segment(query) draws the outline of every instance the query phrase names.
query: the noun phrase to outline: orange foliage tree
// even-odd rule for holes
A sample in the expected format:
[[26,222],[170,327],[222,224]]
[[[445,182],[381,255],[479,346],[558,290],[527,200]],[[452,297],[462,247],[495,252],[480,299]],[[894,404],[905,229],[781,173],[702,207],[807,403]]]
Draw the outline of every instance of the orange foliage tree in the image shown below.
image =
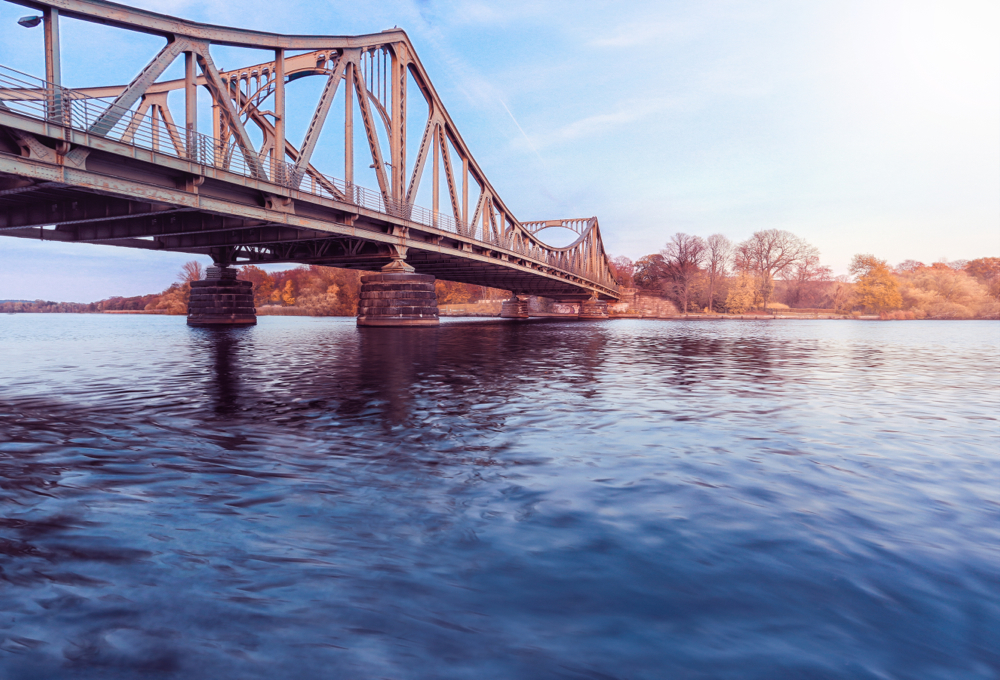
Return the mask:
[[609,265],[615,277],[621,286],[631,288],[635,286],[634,277],[635,269],[635,265],[630,258],[623,256],[619,256],[609,260]]

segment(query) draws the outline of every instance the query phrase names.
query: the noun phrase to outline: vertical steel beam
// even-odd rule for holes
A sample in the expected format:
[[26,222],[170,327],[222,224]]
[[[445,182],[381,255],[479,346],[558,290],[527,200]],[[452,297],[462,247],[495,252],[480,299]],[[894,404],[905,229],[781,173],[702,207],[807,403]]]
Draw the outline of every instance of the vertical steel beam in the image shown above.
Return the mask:
[[399,99],[395,106],[397,111],[399,136],[399,153],[397,174],[400,200],[402,199],[406,189],[405,184],[407,176],[406,150],[407,112],[407,90],[408,56],[405,44],[399,43],[398,48],[402,54],[402,58],[397,79],[399,87]]
[[186,137],[185,142],[188,157],[197,161],[197,79],[195,54],[188,50],[185,54],[185,122]]
[[[482,214],[482,229],[481,233],[485,236],[488,231],[488,226],[492,218],[492,201],[490,196],[487,196],[483,205]],[[474,232],[471,236],[475,237]],[[487,215],[491,215],[488,219]]]
[[58,121],[62,119],[62,94],[60,90],[61,86],[61,65],[59,19],[58,9],[54,7],[48,7],[43,10],[46,78],[46,80],[54,86],[49,103],[49,118]]
[[46,80],[53,85],[61,86],[61,65],[60,50],[59,17],[58,9],[54,7],[48,7],[43,10],[46,72]]
[[157,151],[159,150],[159,131],[158,110],[158,106],[150,106],[150,113],[151,137],[151,144],[152,150]]
[[433,164],[432,181],[432,201],[433,221],[435,226],[437,226],[439,207],[439,147],[438,140],[440,127],[436,123],[432,132],[433,142],[433,153],[432,160]]
[[213,152],[214,156],[213,160],[213,164],[221,167],[223,158],[222,146],[223,130],[222,116],[218,104],[213,101],[212,109],[213,117],[213,135],[214,147]]
[[469,179],[469,164],[467,156],[463,156],[462,160],[463,164],[463,181],[462,185],[463,195],[462,217],[461,221],[467,225],[469,217],[469,189],[468,185]]
[[275,138],[272,153],[272,180],[277,183],[284,183],[285,137],[286,124],[285,119],[285,74],[284,49],[275,49],[275,67],[272,76],[274,80],[274,90],[275,100],[274,105],[275,115],[274,134]]
[[392,129],[390,133],[390,149],[392,160],[392,173],[391,188],[393,200],[400,202],[404,200],[404,185],[406,173],[405,162],[405,140],[406,114],[405,91],[407,69],[406,62],[406,47],[401,43],[396,43],[390,51],[391,59],[391,98],[390,121]]
[[353,120],[354,108],[353,104],[354,86],[354,74],[355,64],[352,62],[347,64],[345,71],[345,142],[344,150],[345,166],[345,181],[350,186],[353,182],[354,167],[353,144],[354,139]]

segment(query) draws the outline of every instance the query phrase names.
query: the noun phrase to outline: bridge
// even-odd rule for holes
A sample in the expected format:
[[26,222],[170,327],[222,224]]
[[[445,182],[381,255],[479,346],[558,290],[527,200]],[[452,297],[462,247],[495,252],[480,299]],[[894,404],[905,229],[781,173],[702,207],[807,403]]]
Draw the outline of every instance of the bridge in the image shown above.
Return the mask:
[[[396,29],[360,36],[292,36],[203,24],[99,0],[7,0],[35,11],[17,23],[44,30],[45,78],[0,65],[0,235],[50,241],[87,243],[208,255],[214,260],[206,281],[193,284],[188,322],[194,325],[254,323],[252,296],[247,283],[236,280],[234,264],[305,263],[380,272],[363,277],[358,325],[430,325],[438,322],[433,290],[434,277],[510,290],[515,295],[504,307],[504,316],[526,317],[526,295],[581,302],[582,316],[600,318],[619,290],[604,249],[597,218],[520,222],[497,192],[459,133],[404,31]],[[61,86],[60,20],[64,17],[162,37],[166,43],[128,84],[69,89]],[[298,147],[286,138],[289,83],[312,76],[323,84],[319,100],[296,104],[314,112]],[[335,104],[343,111],[335,157],[344,159],[342,178],[323,173],[317,145]],[[213,45],[263,50],[267,60],[240,68],[219,69],[210,52]],[[549,246],[538,234],[551,227],[571,230],[576,238],[564,247]],[[212,106],[211,135],[198,122],[198,92],[207,92]],[[416,153],[408,156],[407,123],[410,117],[424,128]],[[430,181],[431,208],[415,205],[418,190]],[[174,61],[183,62],[183,79],[161,79]],[[176,91],[185,106],[175,119],[169,94]]]

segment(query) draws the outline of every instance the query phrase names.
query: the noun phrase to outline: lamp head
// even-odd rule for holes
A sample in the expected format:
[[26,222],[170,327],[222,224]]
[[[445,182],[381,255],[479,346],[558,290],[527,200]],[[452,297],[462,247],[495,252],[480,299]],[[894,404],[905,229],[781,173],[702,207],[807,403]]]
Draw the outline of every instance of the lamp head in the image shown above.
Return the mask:
[[42,20],[42,16],[36,15],[29,15],[20,18],[17,23],[23,27],[28,28],[32,28],[38,26]]

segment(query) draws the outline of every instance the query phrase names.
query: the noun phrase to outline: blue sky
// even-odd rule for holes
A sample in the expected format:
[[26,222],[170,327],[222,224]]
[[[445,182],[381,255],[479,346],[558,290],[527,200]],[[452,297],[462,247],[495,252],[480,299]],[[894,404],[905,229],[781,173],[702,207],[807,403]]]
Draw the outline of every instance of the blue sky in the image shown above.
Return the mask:
[[[891,262],[1000,256],[1000,4],[985,1],[689,2],[609,3],[567,2],[312,2],[164,0],[135,4],[194,20],[286,33],[357,34],[404,27],[468,145],[507,204],[521,220],[598,215],[609,252],[635,258],[659,250],[674,231],[742,239],[761,228],[786,228],[819,247],[824,261],[842,274],[853,253],[870,252]],[[189,256],[95,246],[27,242],[0,238],[0,297],[89,301],[115,294],[132,295],[163,290]],[[63,21],[64,83],[77,86],[127,82],[160,47],[162,40],[77,22]],[[29,10],[0,2],[0,64],[42,75],[41,29],[25,30],[14,23]],[[223,67],[268,60],[265,54],[218,50],[215,60]],[[294,114],[305,120],[317,96],[303,84]],[[316,163],[331,175],[342,176],[337,164]]]

